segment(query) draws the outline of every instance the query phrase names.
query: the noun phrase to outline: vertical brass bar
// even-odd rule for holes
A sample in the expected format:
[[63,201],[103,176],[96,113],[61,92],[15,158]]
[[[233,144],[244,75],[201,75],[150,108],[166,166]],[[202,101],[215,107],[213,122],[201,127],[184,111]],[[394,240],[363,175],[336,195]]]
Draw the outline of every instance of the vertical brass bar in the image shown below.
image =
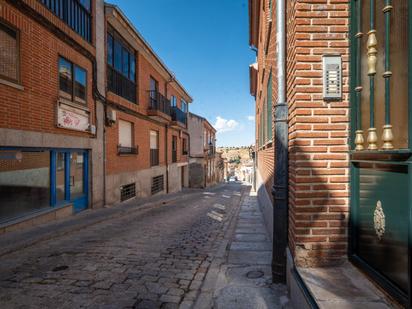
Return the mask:
[[357,129],[355,133],[355,150],[359,151],[364,149],[364,140],[362,127],[361,110],[361,93],[362,89],[361,82],[361,46],[363,34],[361,31],[362,23],[362,7],[361,0],[357,0],[356,7],[357,34],[355,34],[356,42],[356,89],[355,87],[356,95],[356,127]]
[[368,130],[368,150],[377,150],[377,137],[375,125],[374,104],[375,81],[377,58],[377,42],[375,24],[375,0],[370,0],[370,30],[368,33],[367,49],[368,61],[368,72],[370,83],[370,127]]
[[391,0],[385,0],[385,5],[382,11],[385,16],[385,72],[382,74],[385,79],[385,124],[383,127],[383,132],[382,136],[383,144],[382,149],[386,150],[393,149],[393,143],[392,145],[393,138],[392,127],[390,123],[390,80],[392,73],[390,70],[390,25],[391,13],[392,9]]

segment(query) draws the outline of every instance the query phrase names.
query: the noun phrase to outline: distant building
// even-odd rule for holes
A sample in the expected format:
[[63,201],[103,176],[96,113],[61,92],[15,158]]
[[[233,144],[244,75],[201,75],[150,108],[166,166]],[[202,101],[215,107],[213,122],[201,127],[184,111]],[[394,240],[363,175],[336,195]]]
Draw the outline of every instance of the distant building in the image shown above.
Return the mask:
[[0,233],[17,229],[70,215],[86,209],[102,207],[106,204],[115,204],[130,199],[178,191],[189,184],[188,158],[189,140],[187,125],[187,114],[192,98],[118,7],[99,0],[31,0],[0,1]]
[[189,186],[193,188],[204,188],[218,182],[219,180],[216,174],[216,138],[215,140],[216,131],[210,123],[205,118],[189,112],[188,117],[188,128],[190,136],[189,174]]

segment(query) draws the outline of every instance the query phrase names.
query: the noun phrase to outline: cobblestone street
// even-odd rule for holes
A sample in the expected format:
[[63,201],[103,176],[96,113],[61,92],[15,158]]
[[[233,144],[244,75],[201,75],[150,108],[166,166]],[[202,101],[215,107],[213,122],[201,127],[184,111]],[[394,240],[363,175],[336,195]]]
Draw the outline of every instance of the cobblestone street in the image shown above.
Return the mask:
[[[19,250],[0,256],[0,301],[2,309],[9,308],[167,308],[190,307],[198,295],[204,278],[234,214],[238,211],[242,193],[247,188],[236,184],[230,184],[203,191],[197,190],[180,196],[172,202],[142,210],[136,207],[119,215],[62,236],[58,235]],[[30,231],[36,234],[36,227]],[[120,209],[124,206],[116,206]]]

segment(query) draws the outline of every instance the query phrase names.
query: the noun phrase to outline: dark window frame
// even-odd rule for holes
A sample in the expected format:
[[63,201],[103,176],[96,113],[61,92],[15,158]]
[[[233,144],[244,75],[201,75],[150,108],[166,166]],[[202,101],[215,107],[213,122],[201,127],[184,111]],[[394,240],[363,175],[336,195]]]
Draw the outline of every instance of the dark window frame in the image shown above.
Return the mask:
[[182,140],[182,155],[186,155],[188,154],[187,143],[187,138],[183,137]]
[[[76,64],[65,57],[59,54],[57,63],[58,69],[58,79],[59,87],[58,85],[59,92],[59,96],[63,98],[68,99],[72,102],[75,103],[85,106],[87,106],[88,102],[88,70]],[[60,59],[62,59],[70,63],[71,65],[71,72],[72,78],[71,83],[72,85],[71,94],[68,93],[63,90],[60,89]],[[76,96],[75,93],[75,69],[76,67],[80,69],[85,71],[86,76],[85,91],[85,96],[84,100],[81,98]]]
[[6,81],[20,85],[21,85],[21,69],[20,71],[21,66],[21,62],[20,41],[20,30],[3,19],[0,18],[0,31],[2,27],[8,29],[6,30],[11,31],[15,33],[16,38],[16,47],[17,51],[16,56],[16,61],[17,69],[16,67],[17,74],[16,79],[11,78],[0,74],[0,79],[2,79]]
[[[108,27],[107,31],[106,46],[106,64],[118,73],[119,73],[137,86],[137,54],[135,50],[126,42],[118,32],[111,27]],[[120,71],[116,68],[115,63],[115,44],[116,42],[120,43],[121,47],[121,69]],[[123,70],[123,51],[126,50],[129,56],[128,59],[128,76],[124,75]],[[109,63],[108,58],[108,39],[110,35],[112,39],[112,55],[111,64]],[[134,59],[134,70],[131,70],[132,59]],[[132,76],[131,72],[135,72],[132,80],[131,78]],[[133,58],[129,57],[133,55]]]

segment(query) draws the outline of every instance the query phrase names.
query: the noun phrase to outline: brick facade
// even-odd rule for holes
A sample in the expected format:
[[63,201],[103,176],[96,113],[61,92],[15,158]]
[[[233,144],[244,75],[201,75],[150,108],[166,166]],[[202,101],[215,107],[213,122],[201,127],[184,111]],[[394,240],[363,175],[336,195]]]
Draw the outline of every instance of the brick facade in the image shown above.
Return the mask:
[[[117,118],[114,124],[106,126],[106,167],[108,179],[108,203],[115,203],[120,201],[120,187],[130,183],[137,183],[136,194],[139,197],[151,196],[150,188],[152,177],[163,175],[165,180],[164,193],[179,191],[184,186],[188,186],[188,156],[183,154],[182,150],[184,138],[188,144],[188,133],[186,125],[172,121],[171,116],[157,113],[149,113],[150,109],[150,81],[152,77],[157,82],[159,94],[170,100],[172,95],[176,97],[176,107],[181,109],[181,99],[190,104],[192,99],[174,77],[131,24],[130,25],[118,7],[107,4],[106,9],[106,29],[113,29],[130,47],[136,58],[136,102],[132,102],[107,89],[106,97],[109,108],[116,111]],[[130,121],[133,125],[133,141],[138,150],[138,154],[119,154],[117,148],[119,144],[119,120]],[[158,132],[159,165],[151,166],[150,157],[150,131]],[[173,155],[172,148],[173,138],[176,138],[176,162],[173,162]]]
[[[20,71],[20,85],[11,86],[0,82],[0,95],[2,99],[0,118],[1,128],[33,131],[87,137],[93,137],[90,133],[79,132],[56,127],[56,105],[59,98],[58,60],[61,56],[85,69],[87,73],[87,107],[91,113],[90,118],[91,123],[95,125],[95,102],[92,92],[92,61],[71,47],[67,42],[63,41],[42,25],[27,16],[6,1],[0,1],[0,20],[4,21],[19,32]],[[55,25],[62,28],[73,39],[79,44],[84,45],[94,55],[94,47],[87,43],[71,30],[55,16],[51,14],[37,1],[27,1],[27,4],[34,8],[38,13],[45,17]]]
[[[286,94],[289,112],[289,247],[297,266],[316,266],[333,265],[346,259],[347,247],[349,200],[348,134],[349,130],[348,60],[349,2],[344,0],[335,1],[331,0],[317,1],[294,0],[287,1],[286,26],[287,49],[286,80]],[[259,35],[256,40],[258,52],[257,56],[256,117],[256,136],[258,172],[267,194],[270,198],[274,171],[274,155],[273,146],[264,135],[262,144],[261,126],[267,127],[267,120],[263,125],[260,114],[265,108],[268,73],[272,69],[272,107],[277,102],[276,41],[276,1],[273,1],[271,18],[267,17],[270,13],[269,0],[260,2]],[[328,102],[323,100],[322,59],[323,54],[341,54],[343,64],[343,97],[342,101]],[[270,35],[266,34],[270,18],[272,21]]]
[[[188,154],[183,151],[183,143],[189,148],[189,135],[183,112],[174,110],[165,115],[159,115],[150,110],[150,77],[158,81],[158,93],[170,101],[172,94],[176,99],[176,109],[183,109],[182,100],[189,104],[192,98],[125,16],[118,7],[104,4],[103,0],[91,0],[91,10],[90,37],[78,33],[54,12],[52,3],[38,0],[0,0],[0,22],[17,32],[18,63],[19,79],[15,82],[0,78],[0,150],[10,150],[10,156],[3,152],[0,161],[1,172],[13,172],[8,166],[18,166],[17,172],[32,169],[34,174],[38,166],[28,159],[21,163],[6,160],[18,160],[19,151],[40,151],[44,158],[50,158],[49,168],[51,177],[50,184],[50,196],[57,186],[52,182],[57,180],[60,191],[66,184],[61,172],[56,173],[55,161],[58,153],[70,165],[71,153],[82,152],[86,159],[89,171],[86,186],[89,190],[85,198],[88,208],[121,202],[120,190],[125,184],[136,183],[136,197],[150,196],[153,177],[164,175],[164,193],[175,192],[188,185]],[[107,36],[109,26],[116,31],[135,56],[135,93],[136,101],[132,102],[108,89]],[[59,72],[59,56],[86,71],[86,103],[82,105],[65,97],[60,89]],[[64,103],[76,112],[80,111],[88,116],[87,129],[77,130],[62,128],[58,122],[59,105]],[[132,145],[139,149],[137,153],[119,153],[119,120],[127,121],[132,124]],[[159,162],[153,167],[150,160],[150,130],[159,132],[158,150]],[[115,119],[109,119],[107,114],[115,110]],[[53,207],[60,203],[52,197],[50,203]],[[75,203],[65,194],[64,202]],[[173,140],[176,140],[176,152],[172,151]],[[76,179],[83,177],[75,174]],[[75,22],[84,22],[78,18]],[[30,155],[26,152],[25,159]],[[45,184],[50,179],[44,179]]]

